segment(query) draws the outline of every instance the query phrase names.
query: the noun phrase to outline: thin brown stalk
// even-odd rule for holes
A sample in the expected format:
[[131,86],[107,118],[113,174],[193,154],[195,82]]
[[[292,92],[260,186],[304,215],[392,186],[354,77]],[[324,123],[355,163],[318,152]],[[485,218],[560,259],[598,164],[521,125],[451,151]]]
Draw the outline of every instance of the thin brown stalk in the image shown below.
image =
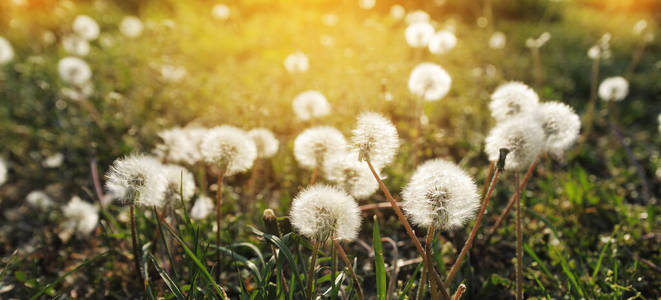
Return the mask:
[[353,269],[351,262],[347,256],[341,245],[339,243],[335,238],[332,238],[334,245],[335,246],[338,253],[345,263],[347,268],[348,269],[354,283],[355,289],[360,300],[364,300],[364,297],[362,289],[357,277]]
[[484,178],[488,179],[485,181],[481,195],[486,195],[487,192],[490,185],[490,178],[492,178],[494,170],[495,170],[496,162],[491,162],[490,165],[487,176]]
[[310,300],[314,299],[313,291],[314,283],[314,268],[315,270],[317,256],[320,245],[320,241],[315,239],[313,247],[313,252],[311,258],[310,265],[307,276],[307,286],[306,290],[307,292],[306,294],[308,298],[306,299]]
[[139,246],[138,241],[136,225],[135,218],[135,205],[131,204],[130,207],[130,217],[131,233],[133,253],[135,266],[135,270],[138,275],[138,277],[144,288],[146,288],[147,284],[142,275],[139,258],[140,258],[140,253],[138,249]]
[[[516,254],[517,258],[516,269],[516,300],[523,300],[522,283],[522,261],[523,259],[522,242],[521,212],[520,195],[518,188],[515,193],[516,201],[516,235],[517,241]],[[519,176],[518,171],[515,175],[515,187],[518,187],[519,183]]]
[[94,188],[100,207],[105,207],[103,201],[104,196],[99,178],[96,159],[93,157],[90,161],[90,170],[92,177]]
[[463,284],[460,284],[457,290],[454,295],[453,294],[452,300],[459,300],[463,294],[466,290],[467,289],[465,284],[461,283]]
[[460,253],[455,262],[452,266],[449,272],[445,282],[446,286],[449,286],[451,284],[452,280],[462,263],[467,253],[470,248],[479,228],[482,219],[486,210],[487,205],[490,199],[497,181],[500,173],[500,169],[496,168],[490,181],[488,191],[483,201],[475,223],[469,237],[466,241]]
[[251,202],[255,200],[256,191],[255,186],[256,186],[259,175],[261,163],[261,159],[256,159],[252,168],[251,172],[251,176],[248,183],[248,191],[249,199],[247,199]]
[[427,265],[425,262],[421,271],[421,277],[420,275],[419,285],[416,294],[416,298],[414,299],[424,299],[425,295],[425,288],[427,280],[427,273],[428,275],[427,269]]
[[315,184],[317,176],[318,176],[318,168],[316,165],[311,176],[310,182],[309,184],[310,186]]
[[217,255],[216,258],[217,262],[216,273],[216,281],[220,283],[221,267],[221,254],[220,250],[221,232],[221,213],[222,193],[223,181],[225,170],[223,169],[220,173],[217,179],[216,204],[216,223],[217,227],[216,236]]
[[[434,272],[434,268],[432,264],[431,247],[435,230],[434,226],[431,226],[428,228],[426,240],[425,249],[427,256],[426,265],[427,263],[427,268],[429,272]],[[433,280],[430,280],[430,292],[432,299],[439,299],[438,291],[438,287]]]
[[[379,203],[375,203],[367,204],[359,206],[359,208],[362,212],[363,211],[374,209],[390,208],[393,206],[388,202],[381,202]],[[397,202],[397,204],[401,204],[401,202]]]
[[[404,216],[399,206],[390,193],[388,189],[385,185],[376,171],[369,160],[366,161],[373,175],[377,181],[379,185],[381,190],[389,201],[395,213],[404,227],[411,240],[412,240],[417,250],[421,256],[423,260],[427,260],[427,256],[414,231],[411,227],[409,223]],[[444,299],[450,299],[446,289],[445,285],[436,272],[430,272],[431,276],[436,282],[439,286],[444,296]]]

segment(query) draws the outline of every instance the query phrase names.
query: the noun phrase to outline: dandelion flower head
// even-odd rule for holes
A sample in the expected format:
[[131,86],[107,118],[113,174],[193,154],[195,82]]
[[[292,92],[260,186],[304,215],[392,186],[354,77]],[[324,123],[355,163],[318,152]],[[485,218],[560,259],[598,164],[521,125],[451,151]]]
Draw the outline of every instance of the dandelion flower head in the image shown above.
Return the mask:
[[430,19],[430,18],[429,14],[424,11],[420,10],[416,10],[407,14],[405,20],[407,24],[420,23],[429,23]]
[[370,112],[365,112],[358,116],[356,128],[351,132],[353,133],[352,140],[354,146],[359,152],[359,160],[369,160],[375,167],[379,166],[383,167],[389,164],[394,159],[396,152],[399,147],[400,143],[396,128],[391,121],[378,113]]
[[491,101],[489,105],[492,115],[498,122],[520,115],[524,115],[532,113],[536,110],[539,102],[539,97],[531,88],[524,84],[519,82],[507,82],[498,87],[491,96]]
[[574,144],[579,135],[581,124],[580,119],[571,107],[563,103],[557,102],[546,102],[539,105],[536,114],[535,120],[539,122],[544,132],[545,142],[544,150],[555,155],[560,155],[571,146]]
[[4,37],[0,36],[0,66],[5,64],[12,60],[14,56],[14,51],[10,43]]
[[227,5],[223,4],[216,4],[212,9],[212,16],[217,19],[220,20],[227,20],[230,16],[230,9]]
[[305,121],[315,118],[319,118],[328,115],[330,112],[330,105],[325,96],[321,92],[313,90],[309,90],[304,92],[303,92],[296,96],[293,101],[293,109],[298,118]]
[[142,21],[138,18],[134,16],[125,16],[122,20],[119,26],[120,32],[125,36],[131,38],[135,38],[139,36],[142,32],[144,28]]
[[302,52],[298,51],[287,56],[284,61],[284,65],[286,70],[291,73],[304,73],[308,71],[309,67],[309,60],[307,56]]
[[417,65],[413,70],[410,75],[408,83],[408,87],[410,92],[415,95],[421,97],[427,101],[437,101],[446,96],[450,89],[452,81],[450,75],[439,65],[432,63],[425,62]]
[[213,211],[214,205],[212,199],[206,196],[202,195],[196,199],[195,203],[191,209],[190,217],[195,220],[200,220],[205,218]]
[[47,195],[44,191],[39,190],[35,190],[30,192],[26,197],[26,201],[31,207],[39,209],[43,211],[53,206],[54,203],[51,197]]
[[417,22],[409,24],[405,31],[405,37],[407,42],[410,47],[417,48],[422,48],[427,47],[429,42],[433,35],[434,35],[435,31],[432,25],[426,22]]
[[395,4],[391,6],[390,11],[390,15],[393,19],[397,20],[401,20],[404,16],[406,12],[405,11],[404,7],[398,4]]
[[99,26],[95,20],[90,17],[86,15],[79,15],[74,19],[73,26],[73,31],[80,37],[86,40],[91,41],[96,39],[99,35],[100,31]]
[[494,32],[491,36],[488,43],[490,48],[495,49],[502,49],[505,47],[506,43],[506,35],[502,32]]
[[540,124],[536,122],[529,116],[522,116],[498,123],[490,132],[485,141],[485,150],[490,162],[497,162],[500,155],[500,149],[508,149],[509,153],[506,158],[505,163],[505,170],[515,170],[519,171],[527,168],[536,158],[538,154],[542,151],[544,144],[544,132]]
[[64,217],[67,219],[64,226],[73,228],[78,234],[85,236],[90,235],[99,222],[98,207],[88,202],[84,201],[77,196],[74,196],[62,209]]
[[257,150],[254,142],[244,130],[231,126],[224,125],[209,130],[204,139],[201,146],[201,153],[207,163],[211,163],[224,168],[225,175],[230,176],[247,170],[251,168],[257,155]]
[[6,161],[1,157],[0,158],[0,186],[1,186],[7,181],[8,177],[8,166]]
[[448,30],[441,30],[435,34],[430,38],[428,46],[431,53],[436,54],[443,54],[451,50],[455,47],[457,43],[457,39],[454,33]]
[[91,78],[92,74],[91,70],[88,64],[83,60],[79,58],[75,57],[65,57],[58,62],[58,72],[60,77],[63,81],[77,86],[81,86],[88,82]]
[[163,166],[163,172],[167,182],[164,198],[167,204],[177,205],[181,203],[181,195],[184,201],[189,201],[192,197],[195,191],[195,181],[191,172],[184,168],[177,165],[169,164]]
[[[364,199],[369,197],[375,193],[379,187],[377,181],[375,181],[372,173],[367,164],[363,163],[358,160],[358,151],[351,151],[332,154],[324,164],[324,178],[357,199]],[[379,167],[376,167],[378,172]]]
[[279,141],[275,137],[273,133],[269,130],[264,128],[256,128],[249,131],[248,134],[253,140],[256,146],[257,150],[257,158],[267,158],[271,157],[277,153],[279,146]]
[[621,101],[625,99],[628,94],[629,88],[629,83],[625,78],[620,76],[610,77],[603,80],[599,86],[598,91],[599,97],[604,101]]
[[328,157],[332,154],[346,151],[347,147],[347,143],[345,138],[342,133],[333,127],[327,126],[317,126],[305,130],[298,135],[294,142],[294,155],[296,160],[301,167],[308,169],[322,168],[324,163]]
[[156,158],[140,154],[133,154],[115,160],[106,175],[106,188],[114,197],[120,199],[124,204],[150,207],[154,206],[159,207],[163,205],[164,196],[167,186],[167,180],[163,173],[163,168]]
[[90,46],[88,41],[76,35],[67,35],[62,40],[62,45],[65,51],[69,54],[82,57],[87,55],[90,51]]

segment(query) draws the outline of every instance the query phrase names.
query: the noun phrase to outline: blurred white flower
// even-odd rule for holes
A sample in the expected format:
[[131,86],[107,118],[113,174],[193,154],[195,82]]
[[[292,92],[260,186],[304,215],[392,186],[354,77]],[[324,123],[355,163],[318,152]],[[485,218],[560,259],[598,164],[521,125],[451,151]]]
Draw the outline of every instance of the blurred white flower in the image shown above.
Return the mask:
[[531,48],[540,48],[546,44],[550,39],[552,35],[548,32],[543,32],[539,37],[535,38],[528,38],[526,41],[526,47]]
[[294,198],[290,214],[291,223],[295,229],[303,235],[314,241],[325,241],[330,237],[340,240],[354,240],[357,236],[361,221],[360,210],[353,198],[337,188],[329,186],[317,184],[307,188],[301,192]]
[[212,212],[214,208],[214,204],[211,198],[201,195],[196,200],[192,208],[191,207],[190,217],[194,220],[200,220],[205,218]]
[[284,61],[284,65],[286,70],[291,73],[304,73],[308,71],[309,67],[309,59],[304,53],[299,51],[291,54],[286,57]]
[[406,15],[406,20],[405,18],[406,23],[410,24],[417,23],[429,23],[430,19],[430,18],[429,14],[424,11],[420,10],[416,10],[412,12],[411,12]]
[[625,78],[620,76],[610,77],[603,80],[599,86],[598,91],[599,97],[604,101],[621,101],[625,99],[628,94],[629,88],[629,83]]
[[366,10],[372,9],[375,5],[376,4],[376,0],[359,0],[359,7]]
[[176,163],[192,165],[202,160],[201,153],[201,144],[208,130],[209,129],[196,127],[183,129],[179,127],[175,127],[169,129],[163,130],[158,133],[159,138],[163,141],[155,146],[154,152],[160,159],[168,162],[169,163]]
[[332,153],[329,158],[324,164],[324,178],[357,199],[366,199],[376,192],[379,188],[378,184],[375,180],[368,166],[358,160],[358,151],[344,152]]
[[222,20],[227,20],[230,16],[230,9],[227,5],[223,4],[216,4],[212,9],[212,15],[215,19]]
[[502,49],[505,47],[506,43],[506,35],[502,32],[494,32],[491,36],[488,43],[490,48],[495,49]]
[[62,209],[63,214],[66,219],[64,226],[75,230],[80,236],[87,236],[92,233],[92,232],[97,225],[99,218],[98,214],[99,208],[95,205],[84,201],[77,196],[74,196]]
[[395,4],[391,6],[390,11],[390,15],[393,19],[397,20],[401,20],[404,16],[405,15],[405,11],[404,7],[398,4]]
[[387,166],[394,158],[400,143],[397,130],[391,121],[378,113],[370,112],[364,112],[358,116],[356,128],[352,132],[352,141],[354,146],[359,152],[359,161],[369,160],[376,169]]
[[[661,114],[659,114],[657,118],[657,120],[659,124],[659,132],[661,132]],[[3,181],[1,180],[0,180],[1,183]]]
[[71,55],[82,56],[86,56],[90,51],[90,46],[88,41],[82,38],[75,35],[67,35],[62,40],[62,45],[65,51]]
[[8,165],[6,161],[1,157],[0,158],[0,186],[1,186],[7,181],[8,177]]
[[165,64],[167,65],[162,65],[160,69],[161,77],[165,80],[171,82],[178,82],[182,80],[187,74],[187,72],[186,68],[182,66],[177,66],[171,65]]
[[637,35],[641,35],[643,32],[647,27],[647,22],[645,19],[641,19],[636,23],[635,24],[633,28],[633,34]]
[[485,141],[485,150],[490,162],[497,162],[500,155],[500,149],[508,149],[509,153],[506,158],[504,169],[518,171],[525,170],[536,158],[538,154],[542,151],[544,144],[544,132],[541,126],[530,117],[528,115],[506,120],[499,123],[491,130]]
[[277,153],[279,146],[279,141],[275,137],[273,133],[269,130],[264,128],[256,128],[249,131],[248,134],[253,140],[256,146],[257,150],[257,158],[267,158],[271,157]]
[[14,56],[14,51],[11,45],[8,40],[7,41],[4,37],[0,36],[0,66],[5,64],[12,60]]
[[610,49],[610,45],[611,33],[605,33],[594,46],[591,47],[588,51],[588,57],[594,60],[598,58],[601,59],[606,59],[610,58],[611,54]]
[[338,17],[336,14],[332,13],[329,13],[322,16],[322,23],[327,26],[332,26],[330,27],[337,25],[338,21]]
[[53,206],[54,204],[53,199],[44,192],[40,190],[36,190],[29,193],[26,197],[26,202],[32,207],[43,211]]
[[405,31],[405,36],[407,43],[410,47],[417,48],[422,48],[427,47],[429,41],[434,34],[435,30],[431,24],[424,22],[416,22],[409,24]]
[[42,161],[42,165],[47,168],[57,168],[61,166],[63,162],[64,158],[63,154],[59,152],[49,156]]
[[78,36],[88,41],[94,40],[98,38],[100,31],[99,26],[95,20],[90,17],[86,15],[79,15],[74,19],[73,26],[73,30],[76,34]]
[[410,181],[404,189],[402,195],[403,202],[402,206],[406,213],[417,226],[427,228],[433,226],[438,229],[451,230],[462,226],[472,218],[480,205],[478,190],[472,178],[463,170],[453,163],[438,158],[424,163],[417,168]]
[[346,151],[347,147],[347,143],[343,135],[336,128],[328,126],[317,126],[305,130],[298,135],[294,142],[294,155],[296,160],[301,167],[308,169],[322,168],[325,162],[330,155]]
[[330,112],[330,105],[327,100],[325,96],[319,91],[310,90],[301,93],[295,97],[292,104],[294,112],[299,119],[304,121],[322,117],[328,115]]
[[165,204],[170,204],[176,207],[181,203],[181,195],[183,195],[183,201],[189,201],[195,192],[195,181],[191,172],[181,166],[169,164],[164,166],[162,171],[167,181],[167,184],[164,196]]
[[163,167],[157,159],[152,157],[140,154],[133,154],[115,160],[106,175],[106,189],[112,194],[115,199],[119,199],[124,204],[149,207],[161,207],[164,203],[164,196],[167,186],[167,180],[163,171]]
[[58,72],[60,77],[63,81],[77,86],[81,86],[88,82],[91,78],[92,74],[91,70],[88,64],[83,60],[79,58],[75,57],[65,57],[58,62]]
[[125,36],[131,38],[135,38],[139,36],[142,32],[144,28],[142,21],[138,18],[134,16],[125,16],[122,20],[119,26],[120,32]]
[[257,156],[257,152],[256,145],[244,130],[232,126],[225,125],[213,128],[207,133],[201,146],[202,151],[202,155],[207,163],[214,164],[225,169],[225,175],[230,176],[247,170],[251,168]]
[[429,51],[434,54],[443,54],[451,50],[455,47],[457,43],[457,39],[455,35],[450,31],[446,30],[442,30],[433,35],[429,41]]
[[450,89],[452,81],[448,73],[440,66],[436,64],[425,62],[417,65],[410,74],[408,85],[409,91],[413,94],[422,98],[427,101],[437,101],[446,96]]
[[499,122],[506,120],[519,115],[525,115],[533,113],[537,108],[539,101],[538,95],[528,86],[520,82],[507,82],[498,87],[491,96],[491,101],[489,105],[492,116]]
[[53,44],[56,40],[56,38],[55,34],[51,31],[46,31],[42,34],[41,38],[43,42],[45,45],[49,45]]
[[545,138],[545,151],[558,156],[560,155],[575,143],[580,131],[581,123],[579,116],[574,111],[571,107],[563,103],[557,102],[547,102],[539,105],[535,113],[535,120],[539,122],[544,132]]

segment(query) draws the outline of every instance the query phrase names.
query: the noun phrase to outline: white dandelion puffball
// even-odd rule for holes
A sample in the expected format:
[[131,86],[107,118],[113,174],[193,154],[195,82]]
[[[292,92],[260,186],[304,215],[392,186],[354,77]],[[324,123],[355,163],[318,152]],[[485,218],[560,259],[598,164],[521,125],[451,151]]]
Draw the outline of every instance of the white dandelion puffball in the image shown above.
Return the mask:
[[495,49],[502,49],[505,47],[506,43],[506,35],[502,32],[494,32],[491,36],[488,43],[490,48]]
[[195,203],[191,209],[190,214],[191,219],[195,220],[199,220],[204,219],[212,212],[214,208],[214,204],[211,198],[204,196],[200,196],[196,199]]
[[404,7],[398,4],[394,4],[390,9],[390,15],[393,19],[397,20],[401,20],[404,16],[405,15],[405,11]]
[[599,86],[598,91],[599,97],[604,101],[621,101],[625,99],[628,94],[629,88],[629,83],[625,78],[620,76],[610,77],[603,80]]
[[579,134],[581,125],[579,116],[574,111],[571,107],[563,103],[557,102],[548,102],[540,104],[535,114],[535,120],[539,122],[544,132],[545,140],[545,145],[544,150],[555,155],[560,155],[576,142]]
[[520,82],[507,82],[498,87],[491,96],[491,100],[489,107],[491,111],[491,115],[499,122],[520,115],[524,115],[532,113],[536,110],[539,102],[539,97],[530,87]]
[[95,20],[90,17],[86,15],[79,15],[74,19],[73,26],[73,31],[80,37],[88,41],[94,40],[98,38],[100,31],[99,26]]
[[588,50],[587,54],[589,58],[594,60],[595,59],[600,58],[601,54],[601,51],[599,46],[597,45],[591,46]]
[[76,195],[62,208],[63,216],[67,219],[64,226],[72,228],[79,234],[83,236],[87,236],[92,233],[99,220],[98,207],[90,203],[84,201]]
[[309,59],[304,53],[299,51],[291,54],[286,57],[284,61],[284,65],[286,70],[291,73],[304,73],[308,71],[309,67]]
[[65,57],[58,62],[58,72],[60,77],[63,81],[77,86],[81,86],[88,82],[91,78],[92,74],[91,70],[88,64],[83,60],[79,58],[75,57]]
[[298,135],[294,142],[294,155],[296,160],[301,167],[308,169],[322,168],[324,163],[329,156],[335,153],[346,151],[347,147],[346,139],[340,131],[333,127],[327,126],[317,126],[305,130]]
[[275,137],[273,133],[269,130],[264,128],[256,128],[249,131],[248,134],[253,140],[256,146],[257,150],[257,158],[268,158],[274,156],[278,150],[279,146],[279,141]]
[[189,201],[195,192],[195,180],[191,172],[181,166],[169,164],[162,167],[162,171],[167,181],[167,185],[164,196],[165,204],[169,204],[176,205],[180,204],[181,198],[182,195],[184,201]]
[[478,190],[472,178],[463,170],[453,163],[440,159],[433,159],[424,163],[417,168],[410,181],[404,189],[402,195],[403,202],[402,206],[406,213],[417,226],[427,228],[433,226],[438,229],[451,230],[462,226],[472,218],[480,205]]
[[49,196],[44,192],[40,190],[36,190],[29,193],[25,198],[27,203],[32,207],[43,211],[51,207],[55,204],[50,196]]
[[422,98],[427,101],[437,101],[446,96],[450,89],[452,81],[450,75],[440,66],[436,64],[425,62],[417,65],[410,74],[408,85],[409,91],[413,94]]
[[290,214],[291,223],[298,232],[312,240],[324,242],[330,237],[340,240],[352,240],[357,237],[361,222],[360,210],[353,198],[337,188],[330,186],[317,184],[303,190],[294,198]]
[[124,204],[151,207],[161,207],[164,203],[164,198],[167,187],[167,180],[164,174],[163,167],[157,159],[152,157],[141,154],[133,154],[115,160],[106,175],[106,189],[112,194],[114,198],[119,199]]
[[293,109],[295,113],[299,119],[304,121],[325,116],[329,114],[331,109],[329,103],[324,95],[318,91],[310,90],[301,93],[294,98],[293,103]]
[[162,78],[166,81],[173,82],[179,82],[187,75],[187,71],[185,67],[181,66],[167,65],[162,65],[160,69],[160,73]]
[[420,10],[416,10],[407,14],[405,20],[407,24],[419,23],[429,23],[430,19],[430,18],[429,14],[424,11]]
[[0,186],[1,186],[7,181],[8,177],[8,166],[6,161],[1,157],[0,158]]
[[216,4],[212,9],[212,15],[215,19],[222,20],[227,20],[230,16],[230,9],[227,5],[223,4]]
[[64,155],[61,153],[56,153],[47,157],[42,161],[42,165],[47,168],[57,168],[61,166],[64,160]]
[[0,36],[0,66],[5,64],[12,60],[14,56],[14,51],[10,43],[4,37]]
[[370,112],[365,112],[358,116],[356,128],[352,132],[352,141],[354,146],[359,152],[359,160],[369,160],[375,168],[387,166],[394,158],[400,143],[396,128],[391,121],[378,113]]
[[205,135],[209,130],[205,128],[187,128],[185,129],[177,127],[163,130],[157,134],[162,141],[162,143],[157,144],[154,150],[154,152],[160,159],[169,163],[176,163],[192,165],[202,160],[201,153],[201,144]]
[[359,7],[362,9],[368,10],[373,8],[375,6],[376,2],[376,0],[359,0]]
[[636,23],[635,24],[633,28],[633,33],[636,35],[640,35],[647,27],[647,22],[645,19],[641,19]]
[[202,155],[207,163],[213,164],[223,167],[226,176],[231,176],[238,173],[243,172],[251,168],[257,156],[257,150],[255,144],[245,131],[241,129],[231,126],[225,125],[211,129],[207,134],[201,146],[202,150]]
[[[324,178],[357,199],[366,199],[375,193],[379,188],[377,181],[375,181],[372,173],[367,164],[363,163],[358,160],[358,151],[351,151],[345,153],[343,152],[330,155],[329,159],[324,164]],[[380,168],[376,167],[378,172]]]
[[413,48],[423,48],[427,46],[432,36],[434,35],[435,31],[432,25],[426,22],[416,22],[409,24],[405,31],[405,35],[406,41],[409,46]]
[[125,36],[131,38],[135,38],[139,36],[142,32],[144,28],[142,21],[138,18],[134,16],[125,16],[122,20],[119,26],[120,32]]
[[457,39],[455,35],[450,31],[446,30],[442,30],[433,35],[430,39],[428,45],[429,51],[434,54],[443,54],[451,50],[455,47],[457,43]]
[[82,57],[87,55],[90,51],[90,46],[88,41],[82,38],[75,35],[67,35],[62,40],[62,45],[65,51],[69,54]]
[[490,132],[485,141],[485,150],[490,162],[497,162],[500,155],[500,149],[508,149],[509,153],[506,158],[504,169],[517,171],[524,170],[535,160],[537,156],[543,149],[545,143],[543,130],[539,123],[534,121],[530,116],[522,116],[498,123]]

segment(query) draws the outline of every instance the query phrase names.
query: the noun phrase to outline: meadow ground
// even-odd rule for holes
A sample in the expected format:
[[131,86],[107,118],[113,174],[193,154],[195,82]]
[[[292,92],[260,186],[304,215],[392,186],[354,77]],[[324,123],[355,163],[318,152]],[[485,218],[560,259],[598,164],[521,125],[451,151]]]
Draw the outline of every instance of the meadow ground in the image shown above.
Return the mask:
[[[521,81],[536,91],[541,102],[558,101],[573,107],[583,123],[577,142],[559,155],[542,154],[521,197],[523,241],[517,248],[514,209],[494,233],[489,232],[515,192],[515,171],[501,173],[472,246],[448,289],[452,293],[465,283],[464,299],[508,299],[516,297],[516,250],[522,249],[522,288],[526,298],[653,299],[661,298],[661,156],[661,39],[659,33],[661,1],[588,1],[406,1],[402,17],[391,10],[396,1],[309,1],[241,0],[220,4],[209,1],[1,1],[0,5],[0,35],[12,50],[0,41],[0,299],[51,298],[215,298],[224,293],[231,299],[307,299],[310,278],[316,278],[314,294],[325,298],[358,298],[356,286],[331,243],[322,243],[312,277],[307,272],[315,243],[290,224],[292,201],[310,183],[313,172],[296,158],[294,141],[305,128],[322,125],[335,126],[349,142],[359,113],[374,110],[393,122],[401,140],[393,161],[381,170],[384,183],[398,202],[418,165],[435,157],[454,162],[475,180],[480,192],[488,183],[490,160],[485,151],[485,139],[496,123],[489,106],[494,89],[508,81]],[[216,221],[213,205],[191,210],[205,196],[216,199],[217,175],[227,168],[197,162],[183,165],[194,175],[192,194],[166,208],[137,207],[138,259],[146,285],[141,284],[135,269],[127,202],[107,188],[106,176],[115,160],[131,153],[159,154],[163,162],[176,162],[166,153],[185,140],[163,141],[158,134],[173,127],[208,128],[228,124],[247,130],[260,127],[271,130],[280,144],[272,157],[258,159],[251,170],[226,176],[222,182],[221,248],[216,247]],[[342,243],[367,299],[430,298],[435,289],[420,289],[422,269],[422,259],[390,205],[363,206],[389,202],[382,190],[375,190],[360,201],[362,222],[356,238]],[[427,11],[432,29],[454,33],[457,45],[441,54],[409,46],[404,33],[415,10]],[[411,71],[423,61],[440,65],[452,77],[449,92],[436,102],[423,101],[408,90]],[[476,222],[472,220],[453,230],[438,230],[428,249],[440,277],[445,279]],[[293,111],[292,100],[305,90],[321,91],[330,105],[330,113],[307,121]],[[623,101],[601,101],[595,85],[612,76],[624,76],[629,88]],[[304,72],[288,72],[284,62],[289,55],[300,51],[308,61]],[[62,58],[79,57],[90,67],[89,80],[80,68],[62,72]],[[79,15],[89,15],[98,26],[96,36],[88,23],[73,26]],[[277,215],[277,230],[262,218],[267,207]],[[495,31],[505,34],[501,46],[494,39]],[[319,170],[317,182],[333,183]],[[425,229],[414,226],[423,244]]]

